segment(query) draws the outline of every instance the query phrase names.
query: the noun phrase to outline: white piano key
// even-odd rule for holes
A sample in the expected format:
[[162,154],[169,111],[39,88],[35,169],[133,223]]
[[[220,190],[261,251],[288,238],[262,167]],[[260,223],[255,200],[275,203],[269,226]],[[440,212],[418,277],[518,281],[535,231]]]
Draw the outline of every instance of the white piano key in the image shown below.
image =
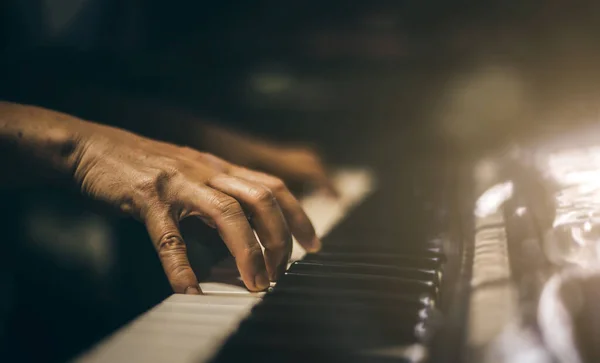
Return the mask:
[[203,292],[206,295],[238,296],[241,295],[248,295],[261,297],[265,293],[253,293],[249,291],[244,287],[242,282],[240,281],[239,285],[217,282],[205,282],[200,284]]
[[196,362],[201,354],[209,356],[215,353],[222,343],[237,327],[240,321],[248,314],[249,309],[261,299],[254,296],[234,297],[173,295],[135,321],[131,323],[89,352],[77,359],[78,362],[179,362]]
[[186,306],[215,305],[244,305],[250,302],[257,301],[261,298],[252,293],[242,296],[237,296],[234,298],[215,295],[191,295],[175,294],[164,300],[158,307],[173,306]]
[[391,347],[379,348],[371,350],[364,352],[364,354],[370,356],[385,357],[395,359],[402,359],[408,361],[412,363],[421,363],[426,361],[428,356],[427,352],[427,348],[421,344],[413,344],[406,346],[395,346]]
[[214,310],[209,304],[206,311],[202,311],[202,313],[198,314],[175,312],[166,312],[156,311],[149,313],[147,321],[160,324],[167,323],[178,324],[203,325],[212,325],[216,322],[221,322],[229,320],[234,316],[246,313],[249,309],[223,309],[222,306],[218,306]]

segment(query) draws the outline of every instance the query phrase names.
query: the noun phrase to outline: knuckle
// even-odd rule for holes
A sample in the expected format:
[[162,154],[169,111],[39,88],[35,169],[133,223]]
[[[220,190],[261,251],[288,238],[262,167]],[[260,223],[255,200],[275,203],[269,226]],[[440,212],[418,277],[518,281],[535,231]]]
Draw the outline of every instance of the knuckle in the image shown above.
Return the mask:
[[163,192],[167,187],[170,182],[178,172],[176,168],[170,168],[166,169],[162,169],[155,175],[154,180],[154,184],[155,188],[158,192],[159,195],[165,194]]
[[141,194],[147,195],[151,195],[155,194],[156,179],[154,174],[148,173],[141,173],[135,176],[136,180],[135,190]]
[[269,186],[272,191],[276,193],[281,192],[287,191],[287,187],[285,183],[282,179],[273,177],[269,182]]
[[252,187],[249,192],[252,204],[253,204],[270,208],[276,205],[276,200],[274,196],[272,191],[266,188],[262,187]]
[[137,177],[137,190],[147,197],[157,197],[162,199],[168,193],[169,187],[172,181],[179,173],[178,169],[174,167],[169,167],[167,168],[161,168],[157,170],[153,170]]
[[244,214],[242,209],[239,203],[235,199],[225,196],[220,197],[216,197],[213,203],[216,213],[220,216],[229,218],[238,216]]
[[185,253],[186,251],[186,247],[185,243],[179,234],[173,232],[169,232],[162,236],[157,243],[157,247],[158,251],[162,254]]

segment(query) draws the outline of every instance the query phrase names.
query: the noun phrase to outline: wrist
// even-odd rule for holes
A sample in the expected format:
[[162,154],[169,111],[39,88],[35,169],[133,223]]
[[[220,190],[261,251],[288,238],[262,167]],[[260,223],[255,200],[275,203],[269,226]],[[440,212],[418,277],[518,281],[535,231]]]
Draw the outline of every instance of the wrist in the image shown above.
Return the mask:
[[8,159],[1,162],[16,164],[15,174],[32,178],[43,176],[64,178],[71,175],[76,166],[81,147],[80,125],[83,121],[64,114],[32,106],[4,103],[0,103],[0,142],[7,151],[5,155]]

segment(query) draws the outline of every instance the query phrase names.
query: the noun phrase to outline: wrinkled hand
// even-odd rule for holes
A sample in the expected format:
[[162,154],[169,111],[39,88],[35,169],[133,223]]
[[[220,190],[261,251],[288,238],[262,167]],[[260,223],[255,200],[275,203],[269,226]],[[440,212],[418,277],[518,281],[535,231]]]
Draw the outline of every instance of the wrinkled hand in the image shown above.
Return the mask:
[[259,168],[284,180],[290,185],[299,186],[307,186],[326,191],[333,195],[337,195],[337,192],[327,172],[323,162],[317,153],[311,149],[304,148],[269,147],[258,156],[254,165]]
[[[209,154],[149,139],[119,129],[94,124],[80,132],[81,152],[75,170],[75,178],[84,193],[95,199],[102,200],[143,221],[156,248],[166,274],[175,292],[194,294],[200,293],[197,279],[190,266],[186,253],[186,246],[179,230],[179,221],[189,216],[196,216],[217,229],[234,257],[244,283],[249,290],[264,290],[284,272],[291,252],[291,233],[307,250],[316,250],[321,246],[310,221],[298,202],[281,179],[232,164]],[[253,230],[254,228],[265,250],[263,255]]]
[[249,167],[262,170],[280,178],[290,185],[307,186],[328,191],[333,195],[337,194],[323,162],[318,153],[309,148],[301,147],[290,147],[283,145],[279,145],[253,138],[247,135],[211,125],[205,125],[201,128],[204,139],[202,144],[212,152],[230,161]]

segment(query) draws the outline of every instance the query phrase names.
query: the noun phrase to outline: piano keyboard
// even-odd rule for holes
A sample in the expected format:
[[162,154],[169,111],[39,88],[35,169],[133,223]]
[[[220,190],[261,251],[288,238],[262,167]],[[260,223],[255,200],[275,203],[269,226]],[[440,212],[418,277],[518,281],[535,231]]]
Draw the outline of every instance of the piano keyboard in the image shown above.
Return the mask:
[[[79,362],[171,362],[176,363],[208,361],[215,356],[225,341],[248,315],[253,307],[262,300],[264,293],[252,293],[244,288],[232,259],[227,259],[215,268],[210,279],[200,284],[204,294],[200,296],[173,295],[154,308],[120,330],[74,361]],[[306,197],[300,202],[311,219],[319,236],[323,237],[355,207],[371,193],[374,188],[374,180],[372,174],[365,170],[341,170],[334,175],[334,182],[341,195],[337,199],[318,193]],[[289,271],[307,271],[286,278],[296,279],[300,282],[311,278],[310,270],[318,267],[322,264],[318,261],[297,262],[304,259],[306,253],[295,240]],[[409,347],[401,350],[400,354],[419,358],[422,354],[420,347]],[[364,272],[394,274],[394,270],[365,266]],[[328,264],[327,269],[343,272],[345,265]],[[415,271],[414,274],[427,275],[431,271]],[[285,316],[285,311],[278,311]],[[354,308],[348,304],[348,309]]]
[[438,307],[442,305],[441,286],[445,265],[445,256],[442,252],[442,245],[449,241],[443,234],[445,217],[447,212],[444,202],[447,186],[439,176],[441,170],[426,166],[411,178],[404,177],[405,185],[397,183],[380,184],[376,192],[325,239],[322,252],[307,255],[301,260],[294,262],[277,284],[251,311],[210,361],[216,363],[247,361],[266,362],[422,362],[428,359],[428,345],[440,321]]

